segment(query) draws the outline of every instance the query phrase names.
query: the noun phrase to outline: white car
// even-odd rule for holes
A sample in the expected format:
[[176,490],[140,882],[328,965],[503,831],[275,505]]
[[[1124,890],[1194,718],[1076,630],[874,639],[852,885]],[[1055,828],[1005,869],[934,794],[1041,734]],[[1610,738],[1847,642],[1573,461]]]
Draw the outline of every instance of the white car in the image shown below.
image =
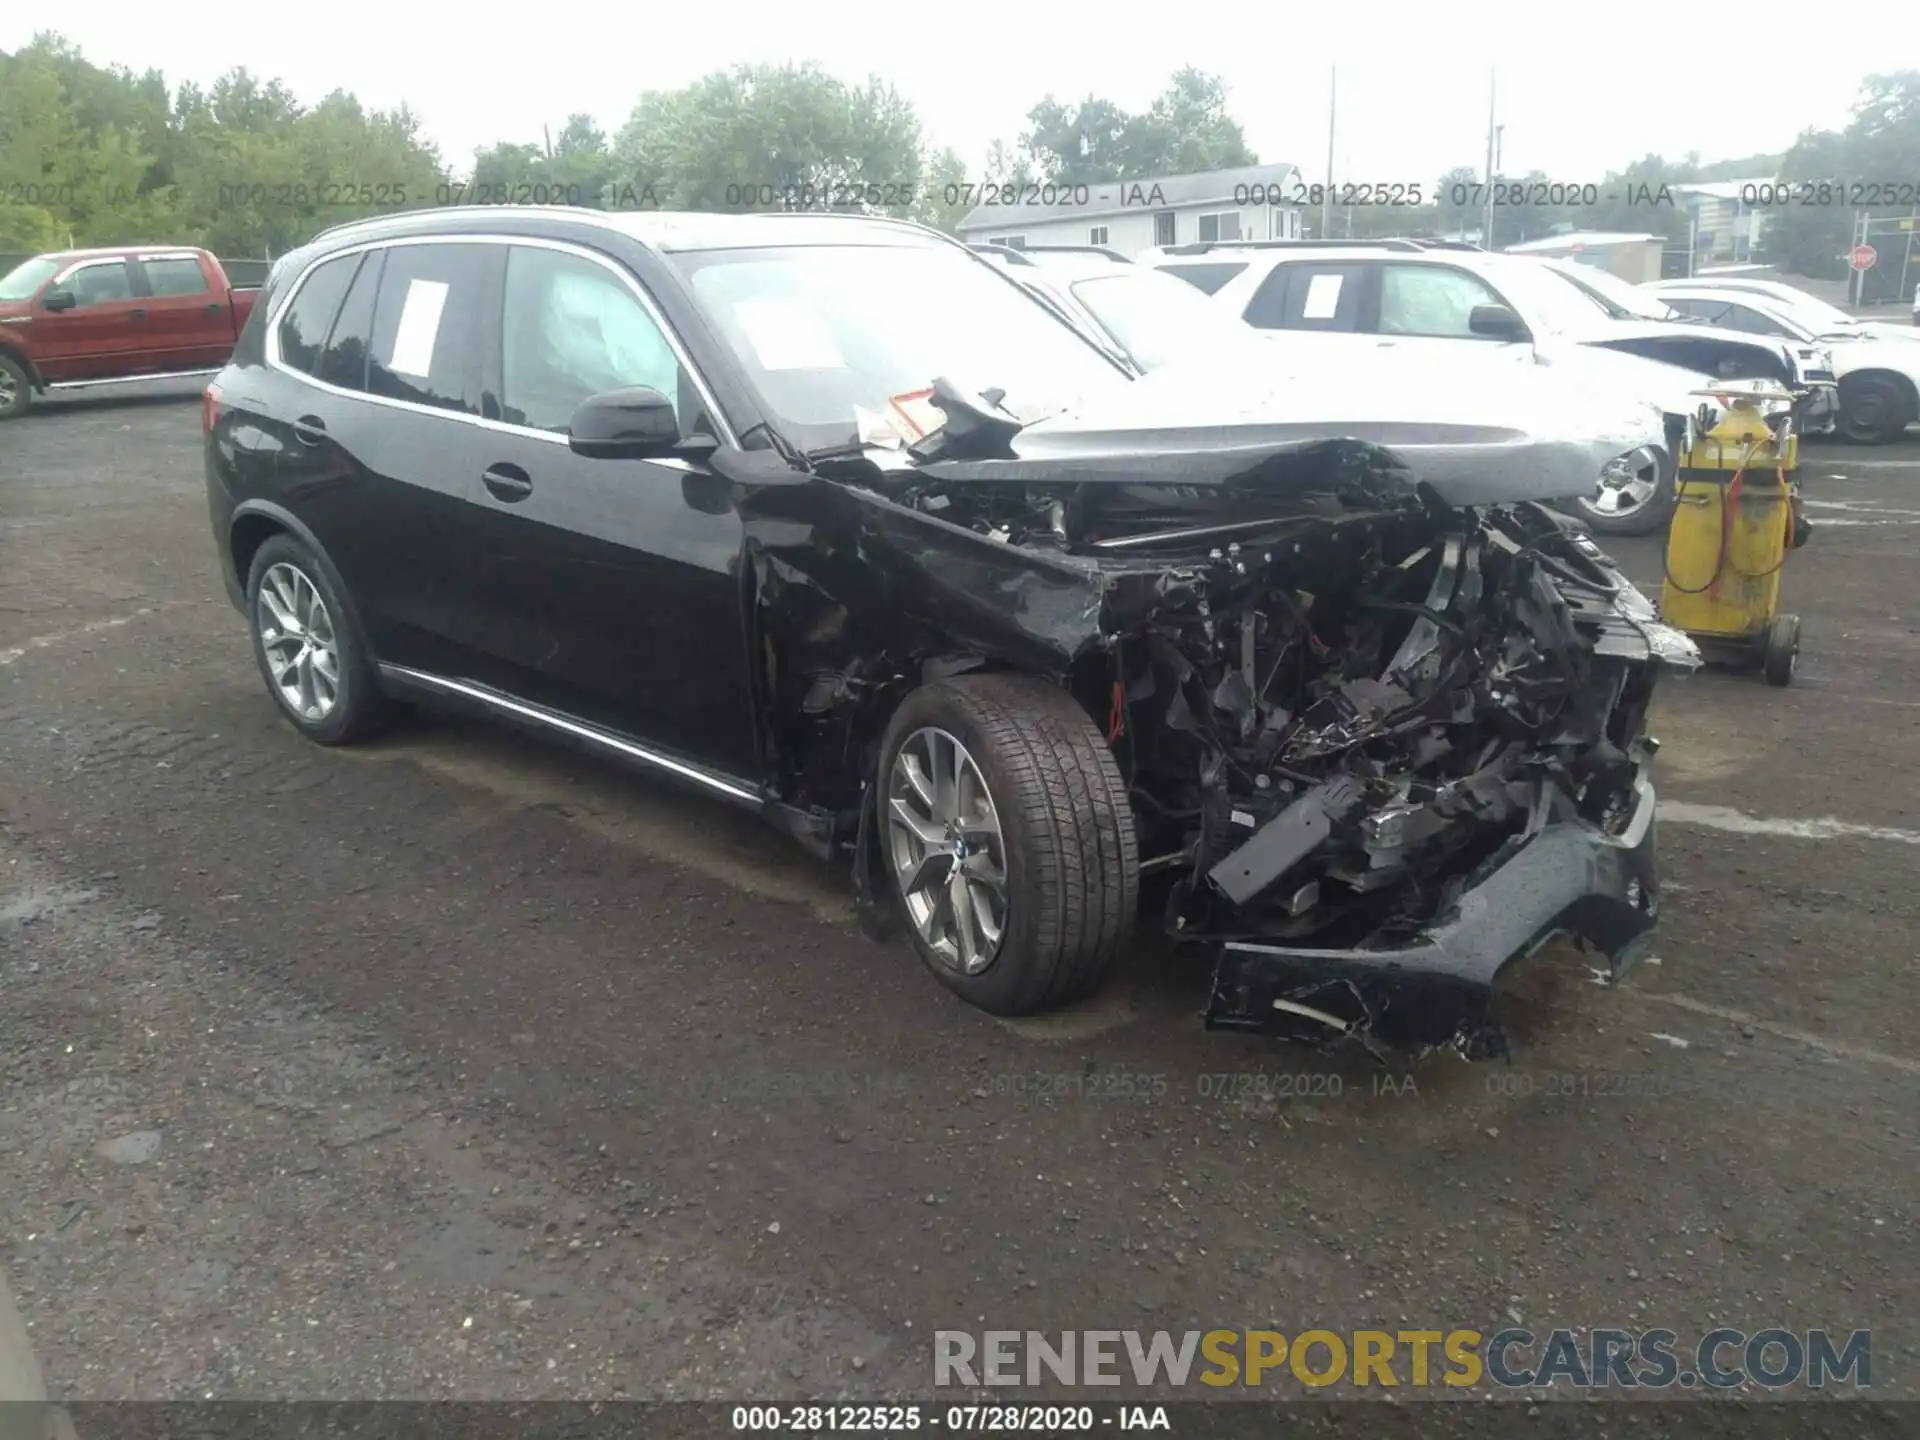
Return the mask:
[[1909,423],[1920,418],[1920,346],[1864,331],[1816,333],[1809,321],[1816,312],[1805,306],[1794,307],[1759,292],[1703,282],[1686,285],[1675,283],[1663,285],[1657,293],[1665,304],[1706,323],[1747,334],[1786,339],[1797,345],[1816,342],[1830,352],[1839,395],[1839,429],[1847,438],[1864,443],[1886,443],[1903,436]]
[[[1744,292],[1770,299],[1776,306],[1792,313],[1804,327],[1822,335],[1887,338],[1909,343],[1920,341],[1920,330],[1892,322],[1859,318],[1801,289],[1782,282],[1744,278],[1740,276],[1706,273],[1687,279],[1672,279],[1646,283],[1636,288],[1658,297],[1669,290],[1708,287],[1720,290]],[[1915,325],[1920,325],[1920,292],[1916,292]]]
[[1119,352],[1144,374],[1196,352],[1255,339],[1252,329],[1211,304],[1190,286],[1100,246],[1073,246],[1014,248],[995,245],[974,245],[976,252],[1007,269],[1026,289],[1104,345]]
[[[1633,397],[1657,405],[1671,420],[1668,453],[1678,448],[1679,430],[1699,407],[1703,381],[1737,378],[1769,379],[1810,398],[1811,405],[1831,404],[1831,394],[1810,386],[1795,349],[1776,340],[1739,336],[1676,320],[1618,315],[1561,272],[1540,261],[1441,242],[1389,240],[1368,242],[1272,242],[1176,246],[1143,253],[1139,260],[1186,280],[1234,315],[1325,356],[1392,353],[1421,358],[1437,377],[1469,371],[1496,385],[1518,367],[1554,367],[1595,397]],[[1664,526],[1675,504],[1675,474],[1670,465],[1630,464],[1616,467],[1574,505],[1592,529],[1615,534],[1643,534]]]

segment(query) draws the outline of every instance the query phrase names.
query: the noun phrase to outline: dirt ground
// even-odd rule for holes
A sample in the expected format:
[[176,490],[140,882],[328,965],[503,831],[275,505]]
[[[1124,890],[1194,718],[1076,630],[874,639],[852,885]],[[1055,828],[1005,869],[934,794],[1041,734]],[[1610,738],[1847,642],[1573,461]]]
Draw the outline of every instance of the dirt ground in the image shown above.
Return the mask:
[[[1204,981],[1144,942],[1093,1002],[1046,1020],[1003,1023],[960,1005],[898,949],[856,935],[845,876],[703,799],[481,726],[425,718],[353,752],[310,747],[276,716],[216,576],[192,390],[52,404],[0,429],[0,1250],[53,1394],[70,1397],[766,1398],[926,1392],[933,1330],[1600,1326],[1872,1328],[1876,1393],[1914,1396],[1920,989],[1920,447],[1811,449],[1802,475],[1819,531],[1784,582],[1806,625],[1800,680],[1786,691],[1720,672],[1669,685],[1658,708],[1668,909],[1657,957],[1612,989],[1557,946],[1535,958],[1512,1001],[1520,1051],[1510,1067],[1435,1058],[1402,1071],[1200,1029]],[[1658,582],[1655,543],[1618,546],[1636,580]],[[1076,1079],[1096,1071],[1137,1076],[1134,1099]]]

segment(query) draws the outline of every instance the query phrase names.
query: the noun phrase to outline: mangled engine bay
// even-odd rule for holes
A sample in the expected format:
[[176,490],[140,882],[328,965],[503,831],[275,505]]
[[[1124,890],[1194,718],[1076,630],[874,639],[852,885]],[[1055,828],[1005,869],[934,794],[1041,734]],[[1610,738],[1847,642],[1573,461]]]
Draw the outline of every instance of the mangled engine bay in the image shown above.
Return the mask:
[[890,498],[1020,552],[1057,557],[1090,575],[1090,613],[1064,676],[1104,727],[1130,785],[1144,868],[1173,876],[1165,920],[1172,935],[1208,948],[1216,965],[1209,1025],[1499,1054],[1504,1040],[1488,1016],[1494,978],[1508,961],[1564,930],[1605,951],[1617,972],[1630,962],[1657,912],[1643,726],[1657,670],[1698,660],[1586,536],[1537,503],[1450,506],[1376,447],[1332,445],[1291,457],[1299,483],[1233,486],[1156,483],[1021,483],[1022,465],[930,465]]

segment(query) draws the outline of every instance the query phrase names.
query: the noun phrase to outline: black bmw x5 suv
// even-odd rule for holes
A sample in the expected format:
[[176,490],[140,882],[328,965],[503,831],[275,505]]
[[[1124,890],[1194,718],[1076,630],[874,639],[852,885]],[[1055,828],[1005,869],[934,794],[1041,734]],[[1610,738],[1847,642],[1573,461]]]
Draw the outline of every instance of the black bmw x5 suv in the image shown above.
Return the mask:
[[1215,967],[1210,1024],[1497,1051],[1493,982],[1546,935],[1570,930],[1626,966],[1658,912],[1643,720],[1656,672],[1694,659],[1590,540],[1535,502],[1585,492],[1612,455],[1663,439],[1654,413],[1541,437],[1467,418],[1299,414],[1305,376],[1234,406],[1229,391],[1278,353],[1257,340],[1204,375],[1137,375],[958,242],[908,223],[844,216],[629,215],[490,207],[395,216],[340,227],[277,263],[233,358],[205,395],[207,473],[214,538],[271,696],[295,727],[324,745],[368,735],[400,700],[468,708],[674,777],[764,815],[826,857],[848,859],[872,929],[900,920],[933,973],[972,1002],[1002,1014],[1045,1008],[1092,989],[1134,925],[1144,874],[1163,897],[1168,928]]

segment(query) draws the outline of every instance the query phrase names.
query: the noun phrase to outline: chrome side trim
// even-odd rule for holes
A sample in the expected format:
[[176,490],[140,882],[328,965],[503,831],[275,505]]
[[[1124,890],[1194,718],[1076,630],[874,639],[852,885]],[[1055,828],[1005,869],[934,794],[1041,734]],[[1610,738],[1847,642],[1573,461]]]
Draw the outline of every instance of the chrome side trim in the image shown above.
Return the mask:
[[269,367],[301,383],[346,398],[363,401],[418,414],[424,414],[565,445],[568,437],[554,432],[372,394],[327,383],[287,365],[280,355],[279,330],[281,321],[314,271],[325,263],[372,250],[428,245],[477,244],[539,248],[568,254],[601,266],[619,279],[645,309],[699,393],[721,434],[722,443],[738,449],[738,441],[716,398],[669,323],[636,277],[607,257],[585,247],[566,242],[496,233],[476,234],[424,234],[365,241],[317,255],[285,288],[265,322],[264,357]]
[[511,697],[490,687],[382,662],[378,667],[381,675],[457,695],[594,743],[624,757],[673,774],[713,790],[741,804],[757,809],[764,805],[763,796],[736,781],[648,749],[633,742],[542,707]]
[[219,375],[218,367],[177,372],[154,372],[115,377],[49,383],[46,388],[50,393],[92,388],[100,386],[129,384],[147,381],[170,380]]

